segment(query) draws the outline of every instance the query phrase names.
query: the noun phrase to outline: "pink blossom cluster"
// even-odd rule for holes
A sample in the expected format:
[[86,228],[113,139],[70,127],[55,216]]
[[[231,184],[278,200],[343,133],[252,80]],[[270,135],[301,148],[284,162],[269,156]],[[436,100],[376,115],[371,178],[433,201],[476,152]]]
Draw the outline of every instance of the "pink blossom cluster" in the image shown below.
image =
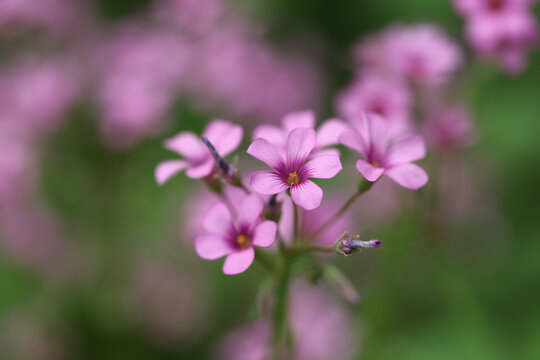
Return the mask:
[[[217,201],[204,216],[203,224],[205,231],[195,236],[195,249],[201,257],[211,260],[227,256],[222,270],[227,274],[236,274],[245,271],[255,259],[254,246],[267,247],[273,244],[277,234],[290,244],[297,242],[299,236],[304,236],[309,243],[329,245],[337,240],[335,225],[340,224],[342,213],[336,218],[331,217],[331,213],[322,211],[310,220],[310,211],[320,207],[323,197],[323,189],[310,179],[332,179],[342,170],[339,150],[330,146],[340,143],[360,154],[355,167],[368,184],[373,184],[384,174],[405,188],[417,189],[425,185],[428,179],[424,170],[412,162],[425,157],[425,146],[421,136],[412,134],[395,137],[390,133],[387,122],[375,114],[362,113],[360,118],[347,122],[337,119],[331,119],[325,122],[315,131],[315,115],[311,110],[287,114],[283,119],[281,127],[263,124],[254,131],[254,138],[247,150],[248,154],[266,164],[272,170],[259,170],[251,173],[248,186],[244,185],[237,165],[229,163],[223,158],[231,153],[240,145],[243,134],[242,128],[225,120],[217,119],[208,124],[201,138],[190,132],[183,132],[165,141],[165,147],[181,155],[183,160],[166,160],[155,168],[155,180],[161,185],[183,170],[189,178],[202,179],[215,191],[222,194],[222,199]],[[324,219],[328,226],[309,225]],[[328,235],[331,230],[333,239],[319,239],[323,235]],[[299,208],[303,210],[302,221],[298,216]]]
[[142,138],[160,133],[165,127],[167,118],[177,94],[181,87],[188,52],[173,33],[145,28],[137,24],[125,24],[110,35],[100,43],[96,52],[97,82],[96,96],[98,105],[101,110],[101,129],[107,143],[114,147],[124,148],[132,146]]
[[[153,10],[143,23],[140,19],[131,19],[110,31],[94,36],[101,41],[90,41],[90,51],[97,56],[92,56],[95,78],[90,81],[96,86],[95,96],[101,112],[101,128],[108,145],[118,148],[128,148],[144,138],[154,136],[166,129],[172,108],[178,99],[188,99],[191,107],[210,112],[217,110],[257,122],[270,121],[294,109],[314,106],[318,98],[320,83],[318,70],[311,60],[296,52],[282,51],[269,45],[260,27],[235,14],[229,14],[224,3],[213,0],[169,0],[156,2]],[[93,43],[99,43],[96,49]]]
[[[470,143],[472,130],[470,113],[464,104],[449,93],[455,88],[452,83],[453,78],[464,62],[464,57],[459,45],[434,24],[407,25],[393,26],[376,35],[370,36],[355,46],[353,54],[357,64],[354,81],[338,95],[335,102],[338,113],[346,119],[358,119],[363,111],[377,114],[386,122],[391,135],[397,137],[421,130],[427,137],[429,145],[435,148],[459,147]],[[450,109],[461,109],[450,114]]]
[[536,0],[454,0],[454,5],[458,12],[464,16],[466,21],[465,34],[467,40],[473,48],[481,57],[493,59],[499,63],[502,68],[511,73],[521,72],[527,63],[527,52],[538,43],[538,22],[531,9]]

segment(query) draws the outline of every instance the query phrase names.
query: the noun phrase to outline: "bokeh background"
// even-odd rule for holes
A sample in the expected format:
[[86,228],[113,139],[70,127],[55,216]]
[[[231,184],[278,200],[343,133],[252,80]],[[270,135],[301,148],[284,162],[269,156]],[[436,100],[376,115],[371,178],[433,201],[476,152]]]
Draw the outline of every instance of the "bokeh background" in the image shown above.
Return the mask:
[[[292,110],[315,109],[320,120],[334,116],[336,95],[353,79],[355,70],[350,50],[356,42],[393,24],[434,23],[442,28],[463,47],[468,61],[461,73],[460,97],[469,105],[474,121],[475,142],[446,158],[429,155],[421,164],[439,175],[415,196],[390,184],[379,185],[398,193],[398,201],[375,195],[361,203],[353,215],[359,230],[383,240],[383,247],[348,258],[328,258],[348,275],[363,298],[359,305],[343,304],[348,320],[354,323],[353,352],[356,359],[540,359],[540,213],[539,209],[540,57],[534,51],[520,74],[506,74],[493,64],[480,64],[463,39],[464,20],[447,0],[330,1],[320,0],[185,1],[182,11],[174,10],[174,1],[146,0],[0,0],[0,351],[2,359],[219,359],[227,333],[252,321],[264,269],[256,264],[239,276],[222,275],[220,261],[209,262],[196,257],[191,241],[196,225],[189,219],[208,202],[203,185],[181,175],[159,188],[152,177],[155,165],[172,155],[161,147],[164,139],[182,130],[200,132],[211,118],[225,118],[245,125],[244,146],[249,143],[250,131],[263,121],[278,123],[281,115]],[[444,229],[429,227],[431,209],[421,201],[438,192],[439,206],[447,211]],[[353,172],[343,172],[334,183],[323,184],[330,188],[352,183]],[[337,348],[332,359],[340,359],[351,351]],[[250,163],[242,148],[238,153],[241,163]],[[344,157],[344,166],[353,167],[353,157]],[[446,187],[435,187],[441,177]]]

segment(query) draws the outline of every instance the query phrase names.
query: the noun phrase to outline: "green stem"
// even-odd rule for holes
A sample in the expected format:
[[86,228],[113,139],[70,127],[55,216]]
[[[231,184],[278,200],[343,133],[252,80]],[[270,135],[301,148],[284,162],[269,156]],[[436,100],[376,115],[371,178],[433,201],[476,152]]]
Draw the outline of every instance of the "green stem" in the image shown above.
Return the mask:
[[334,248],[328,248],[316,246],[298,246],[298,247],[291,249],[290,252],[295,255],[299,255],[312,252],[315,252],[330,253],[334,252]]
[[292,262],[292,258],[284,255],[284,262],[281,274],[280,275],[276,291],[276,303],[274,311],[273,332],[273,356],[274,360],[278,360],[281,359],[282,352],[284,348],[287,326],[287,315],[288,295],[289,285],[291,274]]
[[256,260],[266,269],[272,273],[275,273],[275,267],[273,262],[268,258],[266,254],[259,249],[255,248],[256,256]]

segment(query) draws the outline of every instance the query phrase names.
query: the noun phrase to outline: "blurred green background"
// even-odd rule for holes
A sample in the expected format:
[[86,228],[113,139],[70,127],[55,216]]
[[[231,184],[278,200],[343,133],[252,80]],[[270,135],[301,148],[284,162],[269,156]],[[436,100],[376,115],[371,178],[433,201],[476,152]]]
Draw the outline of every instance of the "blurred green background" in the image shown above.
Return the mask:
[[[183,217],[180,211],[198,184],[180,175],[161,188],[153,180],[154,165],[170,156],[160,145],[163,139],[181,130],[201,131],[208,119],[221,114],[196,112],[185,99],[175,104],[174,123],[163,135],[144,141],[130,151],[110,151],[100,141],[94,112],[82,105],[73,112],[63,128],[49,140],[40,160],[40,190],[47,203],[61,216],[74,240],[84,243],[85,252],[77,262],[92,264],[77,282],[66,284],[50,281],[0,253],[0,323],[21,322],[27,317],[40,319],[46,334],[68,345],[67,359],[212,359],[215,344],[226,329],[248,320],[258,284],[265,271],[255,263],[245,274],[233,277],[222,275],[220,261],[208,262],[196,257],[188,239],[178,239]],[[478,136],[476,144],[455,156],[470,168],[481,193],[473,194],[477,206],[462,220],[453,224],[435,246],[431,233],[422,230],[422,213],[406,212],[372,233],[383,241],[384,247],[349,258],[338,258],[334,262],[348,273],[363,296],[362,304],[350,308],[363,330],[359,360],[404,359],[540,359],[540,251],[539,160],[540,109],[538,93],[540,81],[540,57],[534,52],[527,70],[517,76],[507,76],[489,67],[481,69],[481,74],[470,78],[464,95],[474,111]],[[332,98],[351,80],[350,49],[354,42],[393,23],[434,22],[462,42],[462,21],[448,1],[418,0],[347,1],[303,0],[236,1],[254,20],[265,25],[274,43],[287,43],[300,34],[314,34],[322,45],[320,62],[328,83],[320,117],[333,115]],[[159,262],[194,279],[202,289],[204,316],[193,321],[197,328],[184,331],[188,336],[163,343],[150,336],[137,317],[146,310],[143,305],[126,312],[126,293],[141,264]],[[146,10],[147,0],[95,0],[99,11],[112,23]],[[14,347],[14,340],[4,335],[0,346]],[[198,304],[177,303],[178,311]],[[35,345],[35,358],[39,359],[39,344]]]

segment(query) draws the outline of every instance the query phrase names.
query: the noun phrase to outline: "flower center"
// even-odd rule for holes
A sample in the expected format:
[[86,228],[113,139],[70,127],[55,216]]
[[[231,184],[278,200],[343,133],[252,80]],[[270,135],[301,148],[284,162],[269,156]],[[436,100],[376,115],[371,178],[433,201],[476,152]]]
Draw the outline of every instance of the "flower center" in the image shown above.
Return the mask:
[[489,0],[488,3],[488,7],[490,10],[495,12],[500,11],[504,8],[505,4],[505,1],[503,0]]
[[289,173],[289,175],[287,179],[287,183],[290,185],[295,185],[299,183],[300,181],[300,179],[296,171],[294,172]]
[[375,161],[371,164],[375,167],[378,168],[380,168],[380,166],[379,162]]
[[241,234],[240,234],[236,236],[236,242],[239,248],[241,249],[245,249],[251,246],[251,239],[249,236]]
[[370,111],[376,114],[383,116],[385,115],[386,111],[385,107],[382,101],[377,100],[372,103],[370,107]]

